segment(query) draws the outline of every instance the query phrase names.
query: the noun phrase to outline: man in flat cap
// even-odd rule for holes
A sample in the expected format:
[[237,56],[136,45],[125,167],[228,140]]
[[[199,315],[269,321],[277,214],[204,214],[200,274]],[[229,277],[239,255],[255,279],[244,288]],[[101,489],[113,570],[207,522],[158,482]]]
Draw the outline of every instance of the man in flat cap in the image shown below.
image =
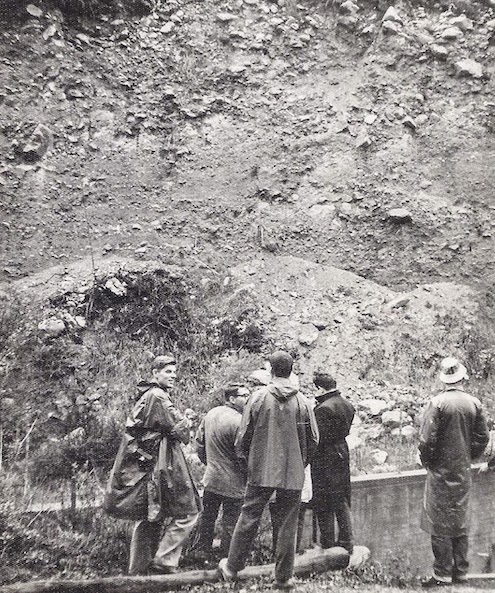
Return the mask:
[[489,433],[480,400],[466,393],[464,384],[468,377],[466,368],[455,358],[449,357],[442,360],[439,378],[444,385],[444,390],[430,400],[425,409],[421,423],[419,448],[421,460],[427,471],[424,501],[420,527],[430,534],[434,558],[433,576],[423,582],[423,587],[439,587],[467,581],[468,561],[468,507],[471,482],[471,462],[482,454],[488,442]]
[[137,400],[126,422],[126,430],[110,478],[104,505],[108,513],[121,518],[137,520],[131,540],[129,575],[168,574],[176,571],[184,542],[191,532],[197,520],[201,503],[180,444],[188,444],[191,423],[177,408],[172,401],[170,393],[176,379],[176,360],[171,354],[156,357],[152,364],[152,380],[139,383]]
[[264,508],[268,503],[273,492],[275,492],[278,522],[278,535],[275,553],[275,577],[274,588],[285,590],[293,587],[291,578],[293,574],[298,516],[306,466],[318,443],[318,431],[312,407],[290,380],[294,360],[287,352],[277,351],[269,357],[271,377],[270,383],[254,392],[246,404],[236,440],[237,455],[247,468],[247,488],[241,512],[234,531],[228,555],[219,562],[219,570],[226,581],[235,579],[238,571],[243,569],[253,544]]
[[[326,372],[315,372],[313,382],[319,390],[316,399],[315,415],[320,435],[320,441],[313,457],[311,467],[313,491],[312,507],[318,521],[321,547],[343,546],[351,555],[353,550],[353,535],[351,513],[351,488],[349,458],[349,450],[346,439],[351,427],[355,411],[353,405],[338,391],[336,380]],[[338,538],[335,532],[335,519],[338,526]]]

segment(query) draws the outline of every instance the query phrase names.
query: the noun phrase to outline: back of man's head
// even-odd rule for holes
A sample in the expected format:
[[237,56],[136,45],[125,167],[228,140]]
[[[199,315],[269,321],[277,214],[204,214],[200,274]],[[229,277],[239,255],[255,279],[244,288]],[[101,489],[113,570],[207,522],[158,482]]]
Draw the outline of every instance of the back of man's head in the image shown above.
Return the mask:
[[329,391],[336,389],[336,380],[329,374],[325,372],[319,371],[315,371],[313,378],[314,385],[319,388]]
[[292,356],[288,353],[280,350],[275,352],[268,358],[271,368],[272,375],[276,377],[286,378],[290,377],[292,371],[293,365],[293,360]]
[[234,397],[238,396],[240,388],[241,390],[244,386],[240,383],[229,383],[224,389],[224,398],[227,402],[228,401],[230,397]]

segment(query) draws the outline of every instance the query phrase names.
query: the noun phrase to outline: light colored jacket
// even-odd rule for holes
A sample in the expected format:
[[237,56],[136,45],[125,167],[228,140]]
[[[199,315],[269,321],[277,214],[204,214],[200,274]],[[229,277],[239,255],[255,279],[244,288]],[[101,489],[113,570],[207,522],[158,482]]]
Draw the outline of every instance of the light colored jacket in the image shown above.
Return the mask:
[[427,405],[422,419],[419,448],[422,462],[427,470],[427,476],[421,524],[422,529],[436,536],[455,537],[467,534],[469,524],[468,507],[471,478],[470,466],[472,461],[481,455],[488,442],[488,430],[480,401],[458,387],[452,386],[433,398]]
[[305,468],[318,443],[318,430],[312,407],[293,385],[289,379],[275,377],[269,385],[254,392],[245,407],[236,442],[236,449],[239,459],[247,466],[248,484],[254,486],[295,490],[301,490],[303,486]]
[[242,417],[241,412],[232,405],[228,403],[210,410],[203,419],[196,434],[196,451],[201,461],[207,466],[203,479],[203,483],[206,490],[223,496],[240,499],[244,496],[246,484],[246,476],[240,464],[235,451],[235,441]]

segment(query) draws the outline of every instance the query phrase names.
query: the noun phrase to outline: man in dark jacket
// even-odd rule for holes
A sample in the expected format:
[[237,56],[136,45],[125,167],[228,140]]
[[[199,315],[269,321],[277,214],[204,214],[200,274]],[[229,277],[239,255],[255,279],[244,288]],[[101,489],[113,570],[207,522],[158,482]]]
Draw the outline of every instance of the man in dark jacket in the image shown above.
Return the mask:
[[[341,395],[337,388],[335,379],[328,374],[319,372],[314,374],[314,384],[321,390],[316,397],[316,406],[314,411],[320,436],[320,441],[311,462],[312,485],[313,489],[312,508],[316,515],[320,532],[320,542],[323,549],[337,545],[343,547],[351,554],[353,550],[353,534],[350,508],[351,504],[351,493],[349,459],[349,452],[346,437],[349,433],[355,411],[353,405]],[[338,526],[338,538],[335,537],[335,518]]]
[[220,553],[227,556],[234,528],[240,513],[246,486],[246,475],[238,460],[235,450],[235,442],[245,404],[249,395],[248,389],[239,384],[230,384],[224,390],[225,403],[210,410],[203,419],[196,434],[196,450],[201,462],[207,466],[203,479],[204,488],[203,507],[199,522],[197,539],[192,549],[192,555],[197,558],[208,559],[211,554],[215,523],[221,506],[222,508],[222,529]]
[[[191,532],[197,520],[201,504],[180,444],[189,442],[190,422],[173,404],[169,393],[176,380],[176,363],[172,354],[156,357],[152,364],[152,381],[139,384],[139,398],[126,422],[126,431],[109,482],[109,495],[130,492],[140,492],[139,497],[136,501],[137,508],[130,508],[116,516],[137,519],[131,539],[129,575],[175,573],[184,542]],[[162,534],[163,522],[167,524]],[[116,515],[114,510],[109,513]]]
[[233,534],[228,556],[220,561],[219,570],[225,580],[233,580],[239,570],[243,569],[255,538],[263,511],[271,496],[275,491],[279,526],[277,545],[275,553],[275,579],[274,588],[291,589],[295,554],[297,522],[304,477],[304,469],[318,442],[318,430],[311,406],[289,379],[293,364],[292,358],[287,352],[277,351],[269,359],[272,377],[271,382],[254,393],[245,407],[236,442],[236,448],[239,458],[247,465],[247,487],[243,506]]
[[450,357],[442,360],[439,378],[445,385],[444,391],[432,398],[425,408],[421,424],[419,448],[421,460],[427,471],[424,501],[420,527],[430,534],[434,558],[433,576],[422,584],[426,587],[449,585],[453,582],[465,583],[468,569],[468,509],[471,480],[470,463],[482,454],[488,442],[489,433],[480,400],[466,393],[463,386],[468,377],[466,368],[456,358]]

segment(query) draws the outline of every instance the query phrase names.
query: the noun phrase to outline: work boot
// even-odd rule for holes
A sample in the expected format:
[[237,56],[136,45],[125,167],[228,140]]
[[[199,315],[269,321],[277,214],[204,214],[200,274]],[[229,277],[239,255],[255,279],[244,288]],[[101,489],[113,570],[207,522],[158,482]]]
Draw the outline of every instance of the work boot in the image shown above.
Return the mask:
[[232,570],[228,566],[228,558],[222,558],[218,564],[218,569],[224,581],[229,582],[235,580],[237,576],[237,572]]
[[447,581],[441,580],[433,576],[428,579],[423,581],[421,584],[422,587],[425,588],[441,587],[453,585],[451,581]]

